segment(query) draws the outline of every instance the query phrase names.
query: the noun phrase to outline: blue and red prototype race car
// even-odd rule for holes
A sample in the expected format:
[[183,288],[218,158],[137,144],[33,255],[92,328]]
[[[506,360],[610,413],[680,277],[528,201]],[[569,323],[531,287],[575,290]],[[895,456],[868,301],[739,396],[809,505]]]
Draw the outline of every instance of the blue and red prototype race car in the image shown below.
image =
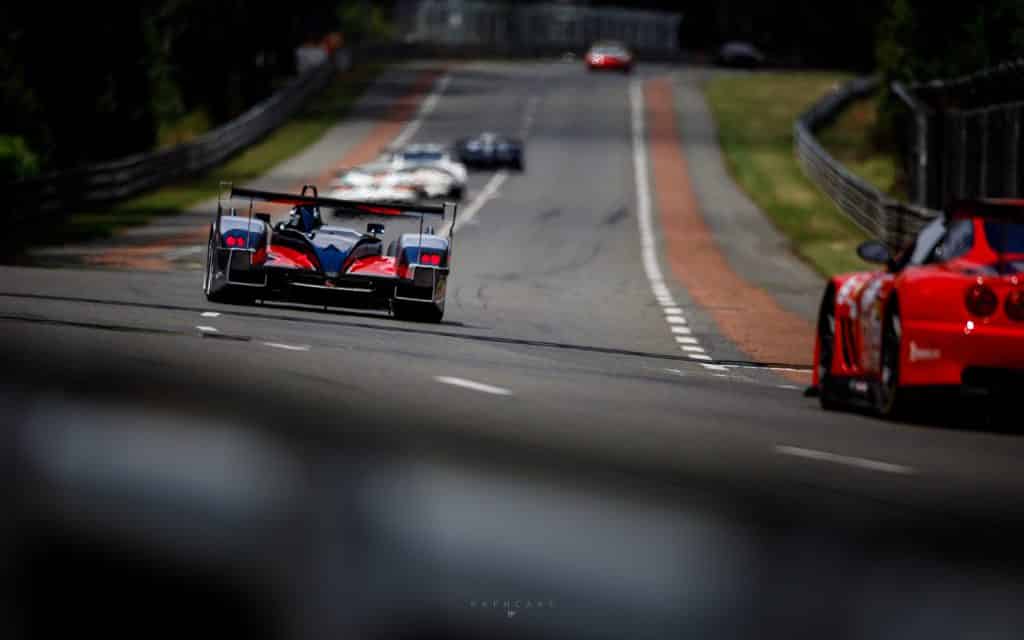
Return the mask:
[[[319,197],[315,186],[305,185],[300,195],[227,187],[221,192],[250,201],[247,215],[238,215],[236,209],[225,210],[219,198],[216,218],[210,227],[203,291],[209,301],[219,302],[281,301],[326,306],[387,310],[397,318],[438,323],[444,314],[446,285],[451,267],[451,231],[445,236],[435,234],[432,226],[424,227],[424,216],[449,217],[454,228],[456,204],[371,203]],[[333,211],[335,216],[383,218],[418,218],[418,231],[399,234],[384,248],[384,224],[369,222],[365,232],[342,226],[324,225],[321,208]],[[256,201],[292,205],[288,219],[271,226],[270,214],[252,212]]]
[[925,226],[912,244],[893,256],[885,244],[871,239],[857,247],[861,259],[886,266],[883,270],[843,274],[829,280],[820,308],[814,357],[814,385],[824,408],[834,408],[842,404],[867,404],[886,416],[906,413],[925,390],[976,392],[1002,401],[1016,396],[1024,386],[1024,200],[988,199],[960,202]]

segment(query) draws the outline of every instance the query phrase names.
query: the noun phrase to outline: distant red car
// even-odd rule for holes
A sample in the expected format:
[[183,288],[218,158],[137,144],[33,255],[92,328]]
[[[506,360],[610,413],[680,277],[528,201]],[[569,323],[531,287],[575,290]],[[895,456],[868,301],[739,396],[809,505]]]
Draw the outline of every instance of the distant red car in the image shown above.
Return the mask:
[[829,281],[821,304],[814,357],[814,382],[823,408],[834,408],[847,403],[868,403],[884,416],[904,413],[916,390],[932,388],[955,390],[967,388],[997,393],[1018,392],[1024,379],[1024,200],[985,200],[961,202],[922,229],[913,244],[892,257],[883,243],[869,240],[858,247],[858,254],[866,261],[885,264],[886,270],[839,275]]
[[632,69],[634,60],[632,54],[625,45],[615,42],[601,42],[593,44],[585,56],[585,62],[589,70],[615,70],[629,73]]

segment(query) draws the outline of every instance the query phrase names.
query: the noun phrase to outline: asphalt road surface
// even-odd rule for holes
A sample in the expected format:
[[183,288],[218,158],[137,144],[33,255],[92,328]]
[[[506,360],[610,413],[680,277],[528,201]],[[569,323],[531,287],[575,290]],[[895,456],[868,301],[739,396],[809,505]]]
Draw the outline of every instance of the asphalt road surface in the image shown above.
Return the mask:
[[[360,534],[317,534],[307,548],[329,550],[285,582],[300,593],[319,595],[289,609],[287,633],[317,636],[379,623],[392,608],[410,617],[383,635],[454,634],[659,638],[689,632],[745,637],[926,637],[1016,637],[1020,627],[1021,565],[1015,542],[1021,526],[1024,438],[1009,425],[899,424],[856,413],[825,413],[789,379],[752,361],[719,334],[709,316],[671,278],[665,282],[707,360],[688,357],[659,304],[644,265],[638,191],[631,85],[674,69],[647,67],[630,76],[586,73],[574,63],[508,64],[458,66],[412,140],[445,142],[483,129],[522,135],[526,141],[525,172],[474,172],[454,237],[454,264],[444,322],[437,325],[400,322],[381,314],[272,305],[213,305],[203,298],[198,262],[167,273],[16,267],[0,268],[0,342],[9,422],[66,442],[68,424],[106,433],[97,460],[140,457],[155,469],[171,446],[139,454],[129,426],[161,429],[158,413],[187,442],[203,419],[254,426],[314,472],[299,483],[311,511],[359,515]],[[16,437],[44,491],[25,501],[65,514],[76,499],[45,480],[72,464],[30,438]],[[168,473],[203,475],[204,455],[180,453]],[[122,510],[161,501],[118,494]],[[806,369],[812,354],[795,352],[785,365]],[[355,536],[359,562],[335,548]],[[205,538],[175,519],[185,538]],[[695,83],[698,75],[683,71],[676,82]],[[346,499],[362,505],[350,512],[337,506]],[[29,563],[28,573],[60,570]]]

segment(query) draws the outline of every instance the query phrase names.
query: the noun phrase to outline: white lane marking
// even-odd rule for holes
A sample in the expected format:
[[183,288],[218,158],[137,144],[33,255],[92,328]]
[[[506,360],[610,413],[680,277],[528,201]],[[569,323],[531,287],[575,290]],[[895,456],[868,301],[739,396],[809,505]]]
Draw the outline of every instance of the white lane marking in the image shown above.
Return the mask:
[[716,371],[722,371],[727,372],[728,368],[722,365],[710,364],[701,364],[702,367],[707,370]]
[[291,345],[282,343],[266,342],[261,343],[268,347],[292,351],[301,351],[305,352],[310,350],[310,346],[306,345]]
[[[632,146],[637,197],[637,217],[640,236],[642,260],[644,271],[656,300],[662,306],[666,321],[673,334],[684,334],[684,336],[673,335],[690,360],[712,361],[696,338],[690,337],[692,331],[683,325],[688,324],[685,315],[673,298],[660,268],[657,257],[657,244],[655,236],[651,202],[651,191],[645,134],[644,103],[641,82],[634,79],[630,85],[630,99],[632,134]],[[727,371],[723,366],[704,364],[704,368],[716,371]]]
[[215,318],[220,316],[221,314],[218,312],[207,311],[209,312],[205,312],[201,313],[201,317]]
[[776,387],[780,389],[793,390],[802,390],[802,388],[798,386],[792,385],[776,385]]
[[508,177],[508,172],[504,170],[500,170],[494,174],[479,193],[465,208],[456,213],[457,218],[453,230],[451,221],[447,222],[445,226],[441,231],[440,235],[447,235],[451,232],[460,230],[464,225],[474,219],[480,210],[495,194],[502,184]]
[[175,260],[187,256],[200,254],[207,249],[206,245],[194,245],[190,246],[180,247],[169,251],[163,254],[164,259]]
[[507,396],[512,394],[510,390],[482,383],[456,377],[442,376],[436,376],[435,380],[442,383],[490,394]]
[[197,325],[196,328],[200,331],[206,333],[215,333],[220,331],[216,328],[211,326],[201,325]]
[[881,461],[864,458],[843,455],[822,451],[786,445],[776,445],[774,449],[776,453],[809,459],[830,462],[864,469],[883,472],[906,475],[915,473],[914,469],[907,466]]
[[435,109],[440,99],[441,95],[447,87],[451,79],[451,75],[447,73],[437,80],[433,89],[429,96],[422,102],[418,111],[414,119],[408,122],[396,138],[392,141],[391,146],[398,147],[405,145],[415,134],[421,126],[424,119],[427,116]]

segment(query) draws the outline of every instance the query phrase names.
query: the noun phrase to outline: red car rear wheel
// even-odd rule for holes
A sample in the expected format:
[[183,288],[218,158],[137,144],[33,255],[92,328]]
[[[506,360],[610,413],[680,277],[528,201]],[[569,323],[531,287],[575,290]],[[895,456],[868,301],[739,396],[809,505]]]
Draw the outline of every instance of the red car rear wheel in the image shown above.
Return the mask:
[[818,324],[819,353],[818,364],[819,398],[821,407],[826,410],[834,410],[840,408],[841,404],[837,387],[837,382],[831,374],[832,364],[835,351],[836,330],[834,294],[830,288],[823,301]]
[[898,306],[895,300],[890,304],[883,328],[882,345],[880,357],[880,377],[875,395],[875,405],[878,412],[885,417],[893,418],[905,415],[908,403],[906,390],[900,388],[900,368],[902,337],[902,322]]

